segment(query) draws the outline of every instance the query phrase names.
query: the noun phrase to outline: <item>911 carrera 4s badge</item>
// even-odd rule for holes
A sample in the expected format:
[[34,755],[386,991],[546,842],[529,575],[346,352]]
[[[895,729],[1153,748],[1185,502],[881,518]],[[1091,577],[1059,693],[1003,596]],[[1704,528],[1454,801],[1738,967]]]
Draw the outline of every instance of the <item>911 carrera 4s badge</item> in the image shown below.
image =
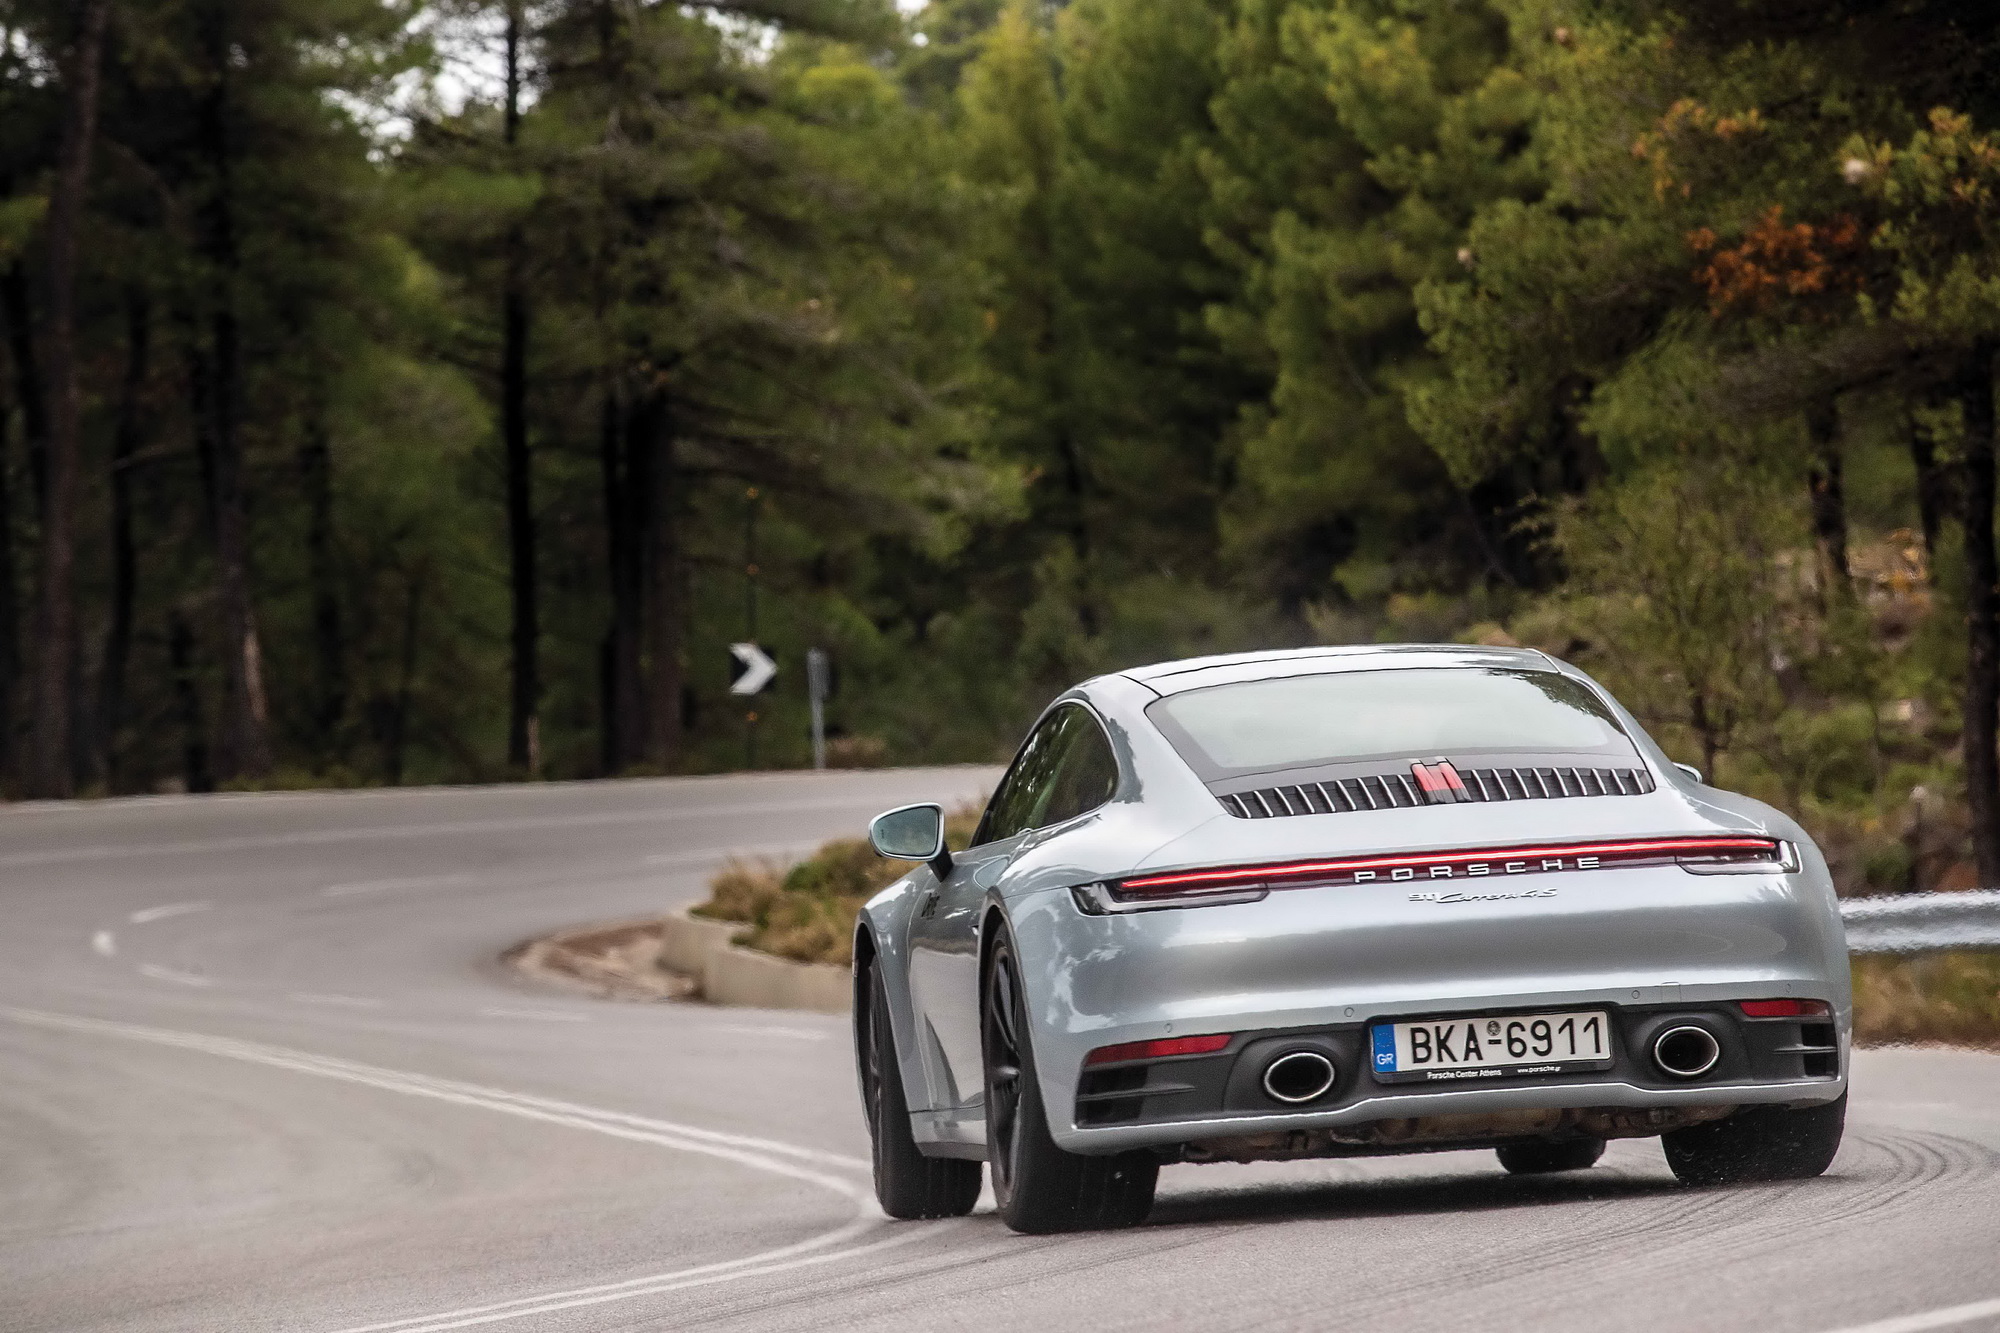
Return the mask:
[[1372,1025],[1370,1069],[1377,1082],[1480,1080],[1611,1067],[1610,1024],[1603,1010],[1530,1014],[1485,1015]]
[[1554,887],[1513,892],[1488,893],[1442,892],[1420,892],[1409,895],[1409,901],[1429,903],[1446,904],[1554,898],[1559,893]]

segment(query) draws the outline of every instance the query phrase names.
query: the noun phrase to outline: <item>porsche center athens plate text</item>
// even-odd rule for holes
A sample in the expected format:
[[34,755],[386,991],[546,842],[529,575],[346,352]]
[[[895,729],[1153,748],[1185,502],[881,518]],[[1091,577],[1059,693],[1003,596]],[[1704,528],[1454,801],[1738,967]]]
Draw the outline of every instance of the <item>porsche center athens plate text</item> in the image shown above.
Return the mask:
[[937,805],[890,810],[870,827],[878,852],[919,864],[862,909],[855,938],[855,1037],[880,1201],[897,1218],[962,1215],[977,1201],[984,1162],[1004,1221],[1030,1233],[1133,1223],[1148,1212],[1160,1164],[1494,1148],[1510,1172],[1588,1168],[1611,1137],[1659,1136],[1672,1171],[1690,1184],[1806,1177],[1826,1169],[1842,1136],[1851,1012],[1844,936],[1822,855],[1792,820],[1670,761],[1624,709],[1579,670],[1534,651],[1414,645],[1249,654],[1169,663],[1093,678],[1058,698],[1031,729],[963,851],[946,850]]

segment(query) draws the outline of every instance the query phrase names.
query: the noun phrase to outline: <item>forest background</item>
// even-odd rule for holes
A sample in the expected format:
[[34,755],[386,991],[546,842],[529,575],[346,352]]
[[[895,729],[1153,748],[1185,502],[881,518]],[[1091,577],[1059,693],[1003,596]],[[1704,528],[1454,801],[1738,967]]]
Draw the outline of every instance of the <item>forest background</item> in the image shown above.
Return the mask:
[[832,653],[835,763],[1000,760],[1052,693],[1092,673],[1166,656],[1314,643],[1445,638],[1541,646],[1597,672],[1683,760],[1799,813],[1822,838],[1846,891],[2000,885],[2000,581],[1995,558],[1995,363],[2000,327],[2000,11],[1969,0],[940,0],[904,12],[881,0],[0,0],[0,787],[13,796],[711,772],[748,762],[746,706],[728,694],[728,643],[759,639],[782,663],[776,690],[754,701],[760,764],[806,763],[805,649]]

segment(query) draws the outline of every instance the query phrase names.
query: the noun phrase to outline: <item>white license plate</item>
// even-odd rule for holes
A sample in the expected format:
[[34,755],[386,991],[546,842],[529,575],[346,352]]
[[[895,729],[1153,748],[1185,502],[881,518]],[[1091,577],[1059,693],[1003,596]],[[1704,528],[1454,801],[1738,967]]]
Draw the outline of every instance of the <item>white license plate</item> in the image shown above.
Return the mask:
[[1582,1067],[1607,1068],[1612,1058],[1608,1017],[1602,1010],[1535,1014],[1483,1015],[1375,1025],[1371,1031],[1371,1060],[1375,1079],[1385,1082],[1418,1080],[1461,1081],[1555,1072]]

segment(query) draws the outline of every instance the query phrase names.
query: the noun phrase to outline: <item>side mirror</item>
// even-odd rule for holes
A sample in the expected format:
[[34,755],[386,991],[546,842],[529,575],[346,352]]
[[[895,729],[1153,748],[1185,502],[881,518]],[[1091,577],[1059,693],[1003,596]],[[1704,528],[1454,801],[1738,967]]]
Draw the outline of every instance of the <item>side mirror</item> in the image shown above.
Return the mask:
[[1705,778],[1700,769],[1690,764],[1675,762],[1674,767],[1697,783],[1705,783]]
[[941,807],[934,803],[922,803],[894,809],[876,817],[869,826],[870,842],[877,853],[889,859],[927,862],[941,880],[951,872],[953,862],[945,843],[944,816]]

